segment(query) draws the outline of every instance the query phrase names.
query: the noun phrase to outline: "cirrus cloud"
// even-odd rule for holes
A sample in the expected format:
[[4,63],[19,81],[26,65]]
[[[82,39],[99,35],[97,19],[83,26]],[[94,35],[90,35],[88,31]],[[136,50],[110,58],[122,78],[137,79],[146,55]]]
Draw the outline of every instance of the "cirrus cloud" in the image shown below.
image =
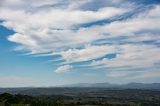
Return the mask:
[[[160,6],[154,4],[151,9],[149,6],[144,12],[136,13],[137,6],[133,3],[128,1],[126,4],[122,4],[120,0],[117,3],[115,0],[111,2],[107,0],[108,4],[107,6],[106,1],[102,0],[98,7],[92,7],[95,1],[93,0],[84,0],[80,1],[76,0],[66,0],[68,1],[60,0],[39,0],[38,3],[33,1],[16,0],[15,2],[11,2],[8,0],[3,0],[0,9],[0,19],[4,21],[0,24],[8,28],[13,30],[15,34],[9,36],[8,40],[12,42],[17,43],[15,50],[23,51],[29,54],[36,54],[49,55],[53,56],[56,55],[60,55],[61,60],[65,60],[60,65],[55,72],[59,73],[64,72],[70,71],[72,67],[71,64],[76,62],[93,61],[86,65],[87,66],[98,67],[103,68],[107,67],[112,68],[135,68],[156,67],[160,62],[160,55],[158,54],[160,51],[159,45],[160,37],[159,27],[160,23],[160,16],[158,13],[160,10]],[[113,53],[117,56],[111,59],[104,56]],[[127,16],[132,13],[132,16]],[[98,60],[98,59],[103,57],[103,59]],[[88,25],[87,28],[83,26]],[[86,7],[87,4],[90,7]],[[126,1],[128,0],[122,0],[122,1]]]

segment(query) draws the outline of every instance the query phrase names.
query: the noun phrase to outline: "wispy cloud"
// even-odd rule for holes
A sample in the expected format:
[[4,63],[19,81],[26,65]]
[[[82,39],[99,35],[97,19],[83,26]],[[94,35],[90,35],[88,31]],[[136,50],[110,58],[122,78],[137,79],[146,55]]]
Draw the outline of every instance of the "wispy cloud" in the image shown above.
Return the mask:
[[72,67],[73,66],[67,65],[63,65],[65,66],[59,66],[61,67],[57,68],[58,69],[54,71],[57,73],[63,73],[71,71]]
[[[160,37],[159,27],[160,23],[160,15],[158,14],[160,10],[160,6],[159,4],[144,2],[139,2],[139,6],[136,1],[133,2],[129,0],[101,0],[98,2],[95,0],[45,0],[47,1],[41,0],[36,1],[28,0],[29,1],[16,0],[15,2],[11,2],[8,0],[3,0],[0,9],[0,19],[4,20],[1,24],[6,27],[15,31],[15,34],[9,36],[8,39],[9,41],[17,43],[15,50],[24,51],[31,55],[34,54],[38,56],[51,56],[58,55],[62,56],[57,60],[64,60],[64,62],[58,65],[61,65],[55,72],[59,73],[64,72],[68,72],[73,68],[72,63],[78,62],[91,61],[83,66],[89,66],[93,68],[106,68],[106,67],[111,69],[118,68],[122,69],[127,67],[128,69],[135,68],[140,68],[144,71],[143,69],[147,67],[156,67],[160,62],[160,55],[158,54],[160,51],[159,45]],[[117,55],[114,58],[110,59],[104,56],[113,53]],[[116,76],[115,72],[108,74],[111,76]],[[122,76],[130,74],[130,73],[121,74],[117,75],[118,76]],[[145,8],[145,10],[139,9],[142,11],[135,11],[140,8]]]

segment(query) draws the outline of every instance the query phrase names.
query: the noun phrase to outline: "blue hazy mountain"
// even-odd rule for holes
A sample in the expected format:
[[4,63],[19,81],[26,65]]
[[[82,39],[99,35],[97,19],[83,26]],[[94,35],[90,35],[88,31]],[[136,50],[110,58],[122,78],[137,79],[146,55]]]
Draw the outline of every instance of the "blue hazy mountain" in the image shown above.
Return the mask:
[[78,84],[73,84],[56,87],[29,87],[9,88],[0,88],[0,94],[5,92],[7,93],[16,94],[33,95],[75,95],[87,92],[93,94],[90,92],[102,92],[106,90],[108,92],[107,90],[113,90],[113,91],[117,89],[118,90],[124,90],[124,91],[128,89],[133,90],[138,90],[142,91],[151,90],[160,91],[160,83],[152,83],[148,84],[144,83],[136,83],[120,84],[102,83],[76,83]]
[[104,83],[79,83],[75,84],[67,85],[64,87],[87,87],[102,88],[117,88],[132,89],[160,89],[160,83],[148,83],[150,84],[144,83],[134,83],[122,84],[118,84]]

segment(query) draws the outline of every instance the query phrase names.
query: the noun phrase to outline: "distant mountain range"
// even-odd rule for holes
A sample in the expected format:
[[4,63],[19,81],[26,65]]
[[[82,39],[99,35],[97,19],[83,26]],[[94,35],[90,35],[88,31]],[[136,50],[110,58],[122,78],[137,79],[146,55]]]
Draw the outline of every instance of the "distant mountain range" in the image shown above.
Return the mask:
[[96,88],[117,88],[132,89],[160,89],[160,83],[148,83],[150,84],[144,83],[134,83],[122,84],[118,84],[104,83],[79,83],[75,84],[67,85],[64,87],[80,87],[87,88],[85,87]]
[[64,85],[66,86],[56,87],[28,87],[10,88],[0,88],[0,94],[5,92],[13,94],[17,94],[32,95],[78,95],[87,93],[91,95],[95,94],[92,92],[96,92],[99,93],[99,92],[103,94],[104,91],[109,92],[113,90],[114,93],[114,90],[120,90],[124,91],[129,89],[130,90],[138,90],[143,91],[150,90],[154,91],[152,90],[160,91],[160,83],[152,83],[148,84],[144,83],[137,83],[119,84],[101,83],[76,83],[78,84]]

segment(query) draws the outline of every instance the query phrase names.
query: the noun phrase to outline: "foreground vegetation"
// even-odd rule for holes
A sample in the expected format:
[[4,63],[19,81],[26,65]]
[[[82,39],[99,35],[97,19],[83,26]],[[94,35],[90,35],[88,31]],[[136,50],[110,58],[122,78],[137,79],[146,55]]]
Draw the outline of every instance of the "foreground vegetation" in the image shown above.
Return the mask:
[[0,95],[0,106],[160,106],[160,91],[156,90],[155,91],[151,90],[133,90],[129,89],[127,90],[123,90],[103,89],[99,90],[92,90],[80,92],[76,94],[73,95],[72,92],[62,95],[37,95],[31,96],[25,95],[4,93]]

